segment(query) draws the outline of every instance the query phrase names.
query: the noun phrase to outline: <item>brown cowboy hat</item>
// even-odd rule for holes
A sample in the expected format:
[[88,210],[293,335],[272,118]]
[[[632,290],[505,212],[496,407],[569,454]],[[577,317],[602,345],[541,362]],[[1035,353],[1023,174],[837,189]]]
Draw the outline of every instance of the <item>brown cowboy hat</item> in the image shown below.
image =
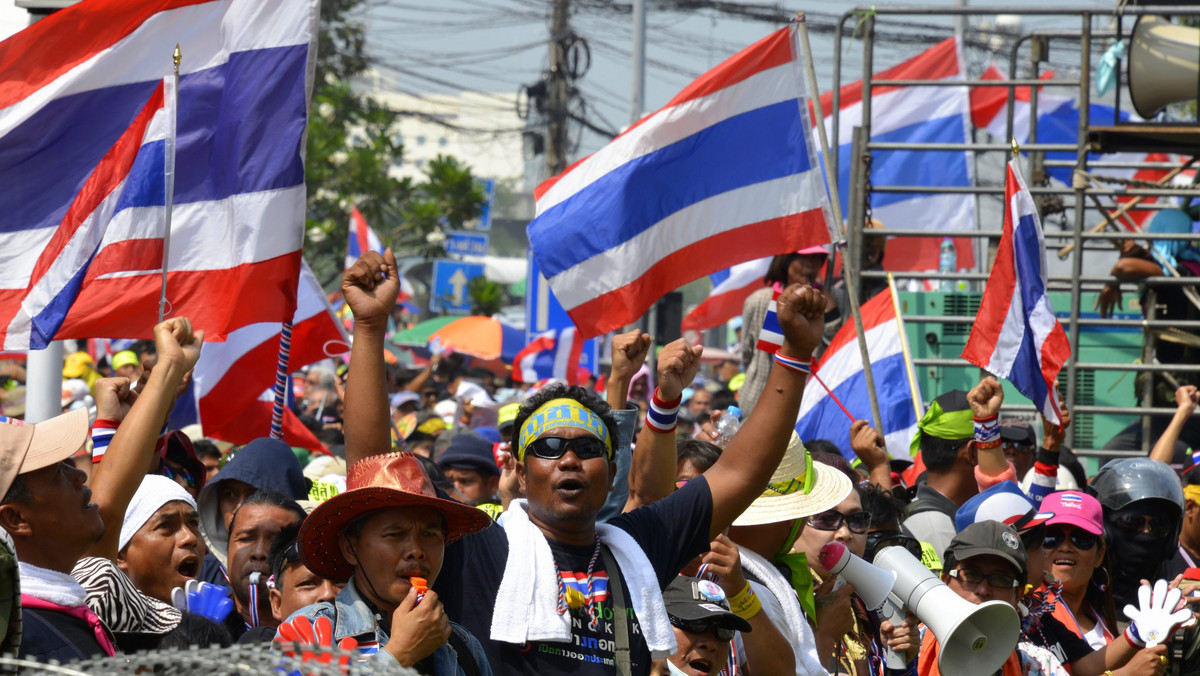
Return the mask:
[[416,457],[408,453],[391,453],[369,457],[356,463],[349,468],[346,481],[347,490],[319,505],[302,524],[298,538],[300,554],[305,565],[316,574],[327,579],[346,580],[355,570],[342,555],[338,540],[340,533],[353,521],[374,511],[396,507],[428,507],[438,510],[446,518],[446,543],[450,542],[488,526],[492,520],[484,511],[453,501],[437,497],[432,483]]

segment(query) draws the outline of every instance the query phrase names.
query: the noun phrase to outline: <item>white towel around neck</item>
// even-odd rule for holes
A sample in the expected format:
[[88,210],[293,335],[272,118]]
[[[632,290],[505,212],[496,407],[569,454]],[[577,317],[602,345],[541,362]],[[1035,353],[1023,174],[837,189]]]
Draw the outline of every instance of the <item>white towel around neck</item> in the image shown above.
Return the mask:
[[793,648],[797,670],[797,674],[805,674],[809,676],[828,676],[828,672],[821,663],[817,653],[815,636],[807,621],[795,592],[788,580],[768,561],[753,551],[739,545],[740,560],[744,571],[760,582],[776,597],[782,607],[786,620],[791,627],[778,627]]
[[[572,639],[570,614],[560,615],[557,610],[559,588],[553,554],[543,533],[528,518],[525,500],[514,500],[500,519],[508,540],[508,554],[493,613],[490,638],[500,642],[522,644],[528,641],[568,642]],[[632,606],[652,656],[657,659],[674,653],[677,646],[654,569],[639,545],[627,532],[614,526],[599,524],[596,529],[601,541],[612,553],[626,583],[627,600]],[[610,579],[619,573],[609,570]]]

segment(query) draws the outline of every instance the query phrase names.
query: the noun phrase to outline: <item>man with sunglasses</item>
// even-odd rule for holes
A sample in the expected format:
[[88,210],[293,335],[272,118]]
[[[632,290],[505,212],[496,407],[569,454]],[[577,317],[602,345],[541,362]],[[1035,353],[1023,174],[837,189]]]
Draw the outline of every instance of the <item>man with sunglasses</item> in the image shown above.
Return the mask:
[[[579,674],[644,673],[649,670],[652,652],[673,652],[675,641],[661,604],[660,590],[762,493],[788,445],[814,351],[820,345],[825,299],[807,286],[792,285],[779,296],[777,314],[785,339],[757,407],[711,470],[660,501],[618,516],[598,527],[596,517],[615,479],[616,423],[607,404],[583,388],[548,388],[526,402],[515,420],[517,472],[528,499],[512,501],[501,528],[485,528],[446,547],[442,573],[434,585],[449,615],[482,640],[492,666],[500,673]],[[346,446],[348,464],[388,449],[388,417],[382,351],[388,316],[400,287],[394,255],[367,252],[343,276],[342,291],[356,318],[347,397]],[[673,434],[679,398],[655,403],[652,409],[657,429],[648,428],[642,434]]]
[[731,644],[737,632],[752,632],[749,622],[731,611],[724,592],[713,582],[692,577],[680,576],[672,581],[663,593],[664,603],[679,647],[667,660],[668,675],[677,676],[707,676],[718,673],[726,665]]

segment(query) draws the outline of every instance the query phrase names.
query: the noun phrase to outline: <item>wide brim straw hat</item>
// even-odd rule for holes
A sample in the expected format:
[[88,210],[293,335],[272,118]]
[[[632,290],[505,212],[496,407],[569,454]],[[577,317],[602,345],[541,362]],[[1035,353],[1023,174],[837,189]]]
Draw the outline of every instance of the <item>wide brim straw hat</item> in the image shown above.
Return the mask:
[[847,497],[852,489],[852,481],[842,472],[832,467],[814,462],[797,434],[793,431],[787,450],[762,494],[740,515],[733,522],[733,526],[752,526],[788,521],[820,513],[835,507]]
[[437,497],[433,484],[416,457],[408,453],[390,453],[366,458],[351,466],[347,475],[347,490],[319,505],[302,524],[298,538],[300,555],[306,566],[319,576],[333,580],[347,580],[355,570],[343,556],[339,544],[339,535],[350,523],[372,512],[393,507],[427,507],[439,511],[446,519],[446,544],[486,527],[491,523],[491,518],[482,510],[450,500]]

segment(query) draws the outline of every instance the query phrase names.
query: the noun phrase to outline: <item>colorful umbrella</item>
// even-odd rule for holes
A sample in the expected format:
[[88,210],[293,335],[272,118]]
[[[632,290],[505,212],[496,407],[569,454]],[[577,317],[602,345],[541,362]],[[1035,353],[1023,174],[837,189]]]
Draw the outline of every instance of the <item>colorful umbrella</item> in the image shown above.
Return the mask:
[[442,345],[451,348],[455,351],[484,359],[494,359],[499,358],[510,362],[524,346],[524,331],[504,324],[494,318],[478,316],[470,316],[458,319],[438,329],[429,336],[429,340],[439,339]]
[[425,347],[435,332],[460,318],[451,316],[442,316],[433,318],[419,323],[408,329],[396,332],[391,339],[392,344]]

